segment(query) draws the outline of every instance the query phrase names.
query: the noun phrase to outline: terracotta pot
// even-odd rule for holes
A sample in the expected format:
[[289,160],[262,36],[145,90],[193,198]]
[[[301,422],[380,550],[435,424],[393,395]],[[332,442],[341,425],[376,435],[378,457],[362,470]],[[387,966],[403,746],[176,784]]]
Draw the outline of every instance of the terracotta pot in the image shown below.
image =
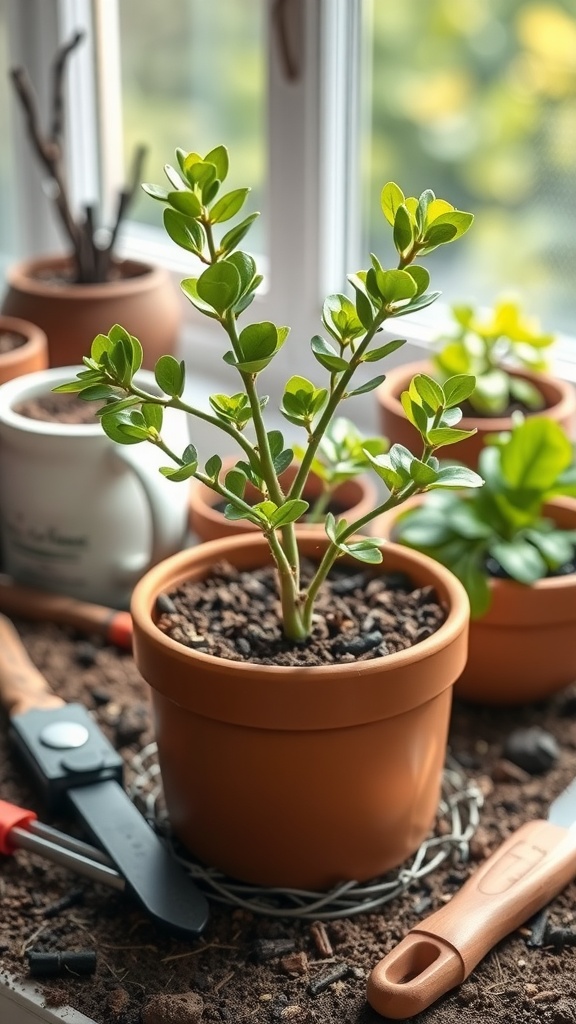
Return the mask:
[[[416,454],[421,450],[421,439],[416,430],[406,418],[400,400],[401,393],[406,390],[413,376],[418,373],[426,373],[434,377],[434,368],[430,362],[424,361],[395,367],[387,373],[385,382],[375,391],[378,404],[381,430],[391,443],[400,443]],[[547,375],[513,370],[514,375],[530,381],[537,386],[544,396],[546,407],[539,412],[530,415],[544,415],[560,424],[569,437],[573,437],[576,430],[576,390],[571,383]],[[467,430],[476,428],[477,434],[449,448],[442,449],[442,458],[458,460],[473,469],[477,468],[479,454],[483,447],[486,435],[511,429],[510,417],[464,417],[458,426]]]
[[[192,479],[190,491],[190,529],[197,539],[202,542],[230,536],[252,534],[259,529],[247,520],[228,520],[219,506],[222,501],[221,496],[199,481]],[[335,492],[335,503],[343,510],[342,514],[351,522],[365,515],[376,507],[378,500],[378,492],[376,486],[368,476],[363,475],[353,480],[347,481],[340,485]],[[321,491],[321,482],[317,477],[310,476],[304,496],[312,501]],[[261,500],[261,495],[252,485],[248,484],[245,495],[247,501],[251,503]],[[294,478],[297,469],[291,465],[282,476],[283,486],[289,487]],[[223,469],[225,474],[238,460],[231,457],[224,460]],[[323,524],[311,528],[324,530]]]
[[[492,599],[488,613],[470,622],[468,661],[454,688],[454,693],[458,698],[489,705],[519,705],[547,698],[576,680],[576,574],[541,579],[530,586],[506,579],[491,579],[490,584]],[[544,513],[562,528],[576,529],[576,500],[571,498],[556,498],[544,506]],[[410,499],[398,510],[392,510],[377,518],[370,526],[375,535],[394,539],[394,526],[400,512],[421,503],[423,499],[421,495]]]
[[122,276],[110,283],[79,285],[53,279],[55,275],[63,275],[71,267],[67,257],[44,257],[18,263],[7,270],[8,287],[2,303],[2,312],[8,315],[25,318],[39,325],[48,334],[49,366],[78,364],[88,352],[96,334],[107,332],[117,322],[140,340],[144,349],[144,367],[152,369],[160,355],[174,353],[181,317],[179,296],[166,270],[133,261],[127,261],[117,264]]
[[[433,561],[395,545],[388,546],[382,569],[407,571],[417,585],[434,585],[448,616],[436,633],[409,650],[354,664],[293,668],[227,661],[187,648],[164,635],[153,622],[157,597],[187,579],[204,577],[222,557],[245,570],[270,562],[267,543],[257,534],[200,544],[156,566],[141,579],[133,592],[134,654],[138,668],[152,688],[155,727],[167,806],[174,832],[200,860],[238,878],[254,883],[325,889],[344,879],[368,880],[399,864],[415,851],[431,827],[437,810],[451,703],[452,683],[462,670],[466,657],[469,604],[460,582]],[[301,530],[299,534],[302,554],[319,559],[328,541],[315,530]]]
[[23,342],[16,347],[0,354],[0,385],[18,376],[47,368],[48,362],[48,348],[46,335],[42,329],[35,324],[19,318],[4,316],[0,315],[0,334],[12,334],[18,336]]

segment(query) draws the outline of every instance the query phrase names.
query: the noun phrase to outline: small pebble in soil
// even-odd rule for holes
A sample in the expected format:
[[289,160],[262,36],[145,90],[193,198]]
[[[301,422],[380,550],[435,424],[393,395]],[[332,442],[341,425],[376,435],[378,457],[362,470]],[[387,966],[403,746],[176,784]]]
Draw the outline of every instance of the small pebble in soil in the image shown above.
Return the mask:
[[198,1024],[202,1017],[204,1009],[204,1003],[201,997],[195,992],[186,992],[172,995],[166,994],[159,994],[151,997],[142,1009],[141,1015],[142,1024]]
[[556,762],[560,753],[558,743],[553,735],[540,727],[536,726],[526,729],[518,729],[512,732],[505,741],[503,752],[505,758],[528,772],[532,775],[547,772]]
[[176,607],[173,601],[167,594],[161,593],[156,597],[156,610],[158,614],[168,614],[170,615],[176,613]]
[[91,667],[96,663],[97,657],[97,649],[93,644],[88,641],[80,641],[75,645],[74,652],[74,656],[77,663],[83,667]]

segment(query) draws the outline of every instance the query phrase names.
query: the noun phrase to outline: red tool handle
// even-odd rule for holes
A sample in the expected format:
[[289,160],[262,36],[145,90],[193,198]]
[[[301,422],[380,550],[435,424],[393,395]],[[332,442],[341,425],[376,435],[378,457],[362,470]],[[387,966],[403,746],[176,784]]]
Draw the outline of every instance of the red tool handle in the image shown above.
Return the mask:
[[33,812],[19,807],[6,801],[0,799],[0,853],[6,855],[12,854],[16,848],[10,840],[10,833],[16,827],[27,828],[31,822],[37,820],[37,815]]
[[10,615],[19,615],[27,619],[48,621],[66,624],[85,632],[93,632],[105,637],[108,642],[120,648],[131,649],[132,643],[132,620],[129,612],[112,609],[107,607],[80,601],[64,595],[22,586],[13,583],[9,577],[0,575],[0,611]]
[[374,967],[368,980],[367,997],[371,1007],[389,1019],[405,1019],[419,1013],[452,988],[461,983],[494,945],[544,906],[568,884],[576,873],[576,831],[558,826],[542,819],[525,824],[507,840],[466,883],[450,902],[409,932],[401,942]]

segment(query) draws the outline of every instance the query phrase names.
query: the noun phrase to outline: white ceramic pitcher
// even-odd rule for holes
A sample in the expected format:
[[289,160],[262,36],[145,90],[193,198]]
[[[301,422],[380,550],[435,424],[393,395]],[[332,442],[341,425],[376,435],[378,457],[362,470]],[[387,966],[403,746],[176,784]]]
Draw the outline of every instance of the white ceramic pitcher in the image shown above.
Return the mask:
[[[2,569],[19,583],[65,594],[79,599],[118,608],[127,607],[134,584],[150,566],[184,547],[187,527],[188,487],[168,481],[157,470],[171,461],[149,442],[122,447],[105,436],[100,423],[79,425],[30,419],[13,410],[20,403],[47,393],[60,384],[74,379],[81,366],[68,366],[27,374],[0,385],[0,537],[2,544]],[[165,410],[163,436],[173,449],[181,452],[188,440],[186,415],[175,410]],[[143,388],[157,390],[152,372],[141,370],[136,379]]]

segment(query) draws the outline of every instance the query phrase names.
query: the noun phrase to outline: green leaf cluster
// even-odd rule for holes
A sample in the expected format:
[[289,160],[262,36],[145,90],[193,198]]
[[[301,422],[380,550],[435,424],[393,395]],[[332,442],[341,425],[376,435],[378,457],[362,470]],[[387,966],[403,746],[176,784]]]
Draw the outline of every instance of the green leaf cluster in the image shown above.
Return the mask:
[[454,331],[438,339],[440,349],[432,358],[441,380],[458,373],[473,374],[476,378],[476,386],[469,400],[472,409],[481,416],[503,416],[514,402],[531,411],[542,409],[545,403],[542,393],[534,383],[509,372],[513,368],[523,368],[536,373],[548,370],[547,350],[555,343],[554,335],[542,333],[537,322],[525,315],[516,299],[501,298],[485,317],[467,305],[453,305]]
[[518,421],[508,437],[484,448],[480,455],[479,469],[485,482],[481,489],[429,495],[415,507],[400,513],[394,535],[398,541],[432,556],[445,565],[462,581],[468,592],[473,617],[481,617],[488,609],[491,601],[490,580],[494,574],[503,574],[523,584],[530,585],[576,559],[576,530],[561,530],[544,512],[544,504],[556,495],[576,495],[576,464],[572,447],[560,425],[545,417],[534,417]]
[[[237,382],[228,392],[209,395],[205,406],[192,404],[187,396],[186,365],[168,354],[159,359],[154,370],[158,391],[148,392],[137,382],[143,354],[140,342],[119,325],[96,338],[77,378],[58,389],[78,392],[86,400],[100,400],[102,427],[116,443],[133,444],[147,441],[157,446],[171,463],[160,471],[171,481],[200,480],[223,498],[229,519],[244,518],[258,526],[266,536],[278,573],[284,632],[293,641],[305,641],[312,627],[315,595],[336,559],[345,554],[367,563],[381,560],[380,542],[359,533],[372,518],[417,492],[441,487],[478,486],[482,479],[468,470],[441,466],[434,452],[469,435],[457,427],[461,414],[457,404],[471,394],[475,380],[468,374],[455,374],[441,385],[425,375],[417,375],[403,398],[405,412],[420,434],[421,450],[416,455],[396,445],[390,451],[384,438],[363,438],[339,408],[351,397],[369,393],[386,378],[383,372],[356,381],[356,372],[382,362],[405,343],[403,339],[379,342],[384,320],[419,310],[433,302],[440,293],[429,290],[430,274],[417,260],[464,235],[474,219],[428,190],[417,199],[406,198],[398,186],[389,182],[382,191],[382,213],[391,226],[392,266],[387,266],[372,253],[369,267],[349,276],[350,296],[339,293],[327,296],[322,308],[321,329],[310,341],[317,380],[294,372],[283,386],[279,412],[301,434],[301,443],[288,444],[280,431],[267,429],[265,415],[269,398],[260,392],[260,378],[287,341],[290,329],[267,321],[238,323],[253,301],[262,279],[252,256],[238,248],[257,215],[242,212],[250,189],[222,190],[230,168],[227,148],[219,145],[204,156],[178,149],[175,164],[164,167],[168,185],[143,185],[150,198],[164,205],[164,225],[170,238],[193,257],[201,272],[182,281],[183,292],[199,313],[221,324],[226,343],[222,358]],[[224,474],[222,456],[214,453],[201,468],[196,446],[187,439],[182,452],[172,450],[161,433],[165,408],[184,410],[194,422],[216,426],[225,435],[226,451],[240,449],[240,457],[233,469]],[[355,523],[338,520],[327,510],[329,496],[339,483],[369,469],[386,483],[389,492],[381,504]],[[312,514],[323,523],[330,543],[311,583],[304,591],[300,583],[300,557],[295,526],[310,511],[303,494],[311,472],[319,477],[325,489]],[[293,479],[284,490],[282,474],[297,455],[298,462]],[[255,486],[261,497],[253,506],[244,497],[248,481]]]

